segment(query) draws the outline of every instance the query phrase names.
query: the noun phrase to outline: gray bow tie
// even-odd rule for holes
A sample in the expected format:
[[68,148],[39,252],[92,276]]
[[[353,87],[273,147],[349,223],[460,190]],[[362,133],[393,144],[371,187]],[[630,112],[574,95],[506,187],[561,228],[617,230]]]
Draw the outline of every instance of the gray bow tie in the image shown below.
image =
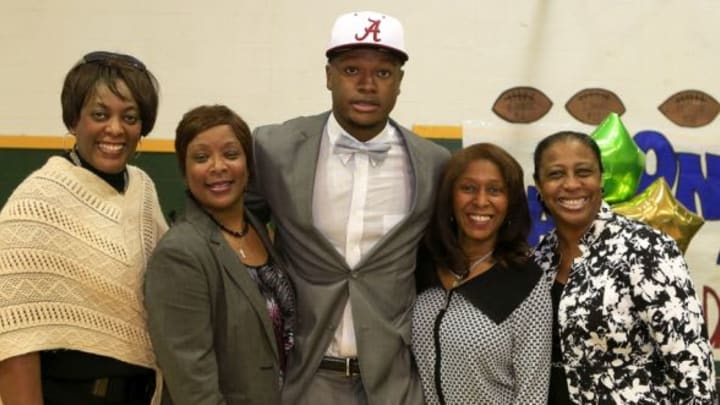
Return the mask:
[[391,145],[383,143],[363,143],[344,134],[342,134],[335,143],[334,150],[334,154],[346,154],[363,153],[368,155],[371,163],[374,167],[383,163],[391,146]]

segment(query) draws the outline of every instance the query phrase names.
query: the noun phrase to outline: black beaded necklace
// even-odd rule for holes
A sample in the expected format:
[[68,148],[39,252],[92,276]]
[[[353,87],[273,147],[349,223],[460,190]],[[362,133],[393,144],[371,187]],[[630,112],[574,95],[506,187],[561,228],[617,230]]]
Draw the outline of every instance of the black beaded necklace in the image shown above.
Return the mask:
[[249,229],[249,225],[248,221],[245,221],[243,227],[240,231],[234,231],[228,228],[221,223],[213,216],[209,213],[207,213],[213,222],[223,231],[239,239],[244,237],[248,233]]
[[[186,190],[186,193],[211,220],[215,224],[224,232],[238,239],[242,239],[245,235],[246,236],[249,230],[249,223],[246,217],[242,228],[239,232],[231,230],[218,221],[209,211],[205,210],[189,190]],[[236,249],[242,258],[244,260],[247,256],[243,248],[240,247]]]
[[[206,211],[207,214],[211,219],[221,230],[234,237],[238,239],[242,239],[249,231],[249,224],[247,220],[245,221],[242,229],[238,232],[230,229],[226,227],[222,224],[208,212]],[[242,246],[235,249],[240,255],[243,260],[247,258],[247,256]]]

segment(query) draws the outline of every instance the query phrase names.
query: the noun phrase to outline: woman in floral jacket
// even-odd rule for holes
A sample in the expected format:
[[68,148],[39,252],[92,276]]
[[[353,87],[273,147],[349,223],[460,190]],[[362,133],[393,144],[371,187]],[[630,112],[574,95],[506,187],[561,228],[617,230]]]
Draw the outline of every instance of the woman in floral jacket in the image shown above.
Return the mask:
[[544,271],[552,290],[555,321],[553,327],[553,362],[550,392],[550,404],[583,403],[626,404],[716,404],[714,365],[701,307],[682,254],[674,240],[649,226],[614,213],[602,199],[602,167],[600,150],[590,136],[574,132],[561,132],[549,136],[539,143],[534,154],[534,177],[543,206],[553,219],[557,227],[542,238],[534,252],[535,260]]

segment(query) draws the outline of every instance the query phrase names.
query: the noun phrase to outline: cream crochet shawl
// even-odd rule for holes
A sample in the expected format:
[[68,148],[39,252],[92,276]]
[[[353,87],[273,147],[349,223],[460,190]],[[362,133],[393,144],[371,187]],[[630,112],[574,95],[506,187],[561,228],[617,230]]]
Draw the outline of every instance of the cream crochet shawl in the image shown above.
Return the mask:
[[[147,331],[142,295],[143,278],[147,260],[157,241],[167,228],[160,209],[154,185],[150,178],[139,168],[128,166],[128,187],[123,195],[88,170],[76,166],[62,157],[51,157],[43,167],[33,173],[15,189],[0,213],[0,360],[31,352],[60,348],[78,350],[114,358],[129,363],[156,369],[156,362]],[[153,403],[159,403],[160,378]]]

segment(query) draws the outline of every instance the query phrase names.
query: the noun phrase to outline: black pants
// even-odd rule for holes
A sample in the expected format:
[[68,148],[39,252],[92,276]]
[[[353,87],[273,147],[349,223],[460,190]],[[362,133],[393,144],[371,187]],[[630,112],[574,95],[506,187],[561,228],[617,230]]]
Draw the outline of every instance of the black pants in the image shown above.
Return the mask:
[[155,388],[155,374],[154,370],[125,363],[111,358],[75,351],[41,352],[42,388],[45,405],[149,405]]
[[[155,385],[154,376],[149,377],[135,377],[131,378],[125,377],[107,379],[107,384],[104,379],[92,380],[58,380],[47,378],[42,379],[43,397],[45,405],[150,405]],[[105,390],[98,391],[98,387],[106,386]]]

